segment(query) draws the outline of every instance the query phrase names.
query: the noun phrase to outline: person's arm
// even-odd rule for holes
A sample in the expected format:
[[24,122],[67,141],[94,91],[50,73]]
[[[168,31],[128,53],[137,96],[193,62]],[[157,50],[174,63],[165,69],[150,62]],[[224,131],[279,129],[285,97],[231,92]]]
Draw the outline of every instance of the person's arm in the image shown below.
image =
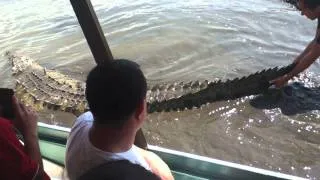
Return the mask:
[[43,179],[44,175],[43,164],[38,141],[37,128],[37,117],[36,113],[32,110],[28,108],[26,108],[23,104],[19,103],[17,99],[13,96],[13,105],[15,116],[15,120],[14,118],[13,123],[18,130],[20,131],[23,136],[24,140],[24,145],[26,154],[33,160],[38,163],[39,169],[38,167],[38,172],[35,176],[37,180]]
[[301,72],[308,68],[313,62],[317,60],[317,59],[320,55],[320,26],[319,28],[318,26],[316,35],[313,41],[309,43],[309,44],[306,48],[294,61],[295,64],[296,62],[296,65],[292,71],[288,73],[283,76],[277,78],[271,81],[271,83],[275,84],[275,86],[279,88],[283,86],[292,78],[297,75]]
[[320,55],[320,44],[316,43],[315,43],[313,47],[311,49],[301,60],[290,73],[287,74],[288,78],[289,78],[288,80],[295,76],[309,67],[313,62],[317,60],[317,59]]
[[320,35],[320,28],[319,26],[320,24],[318,19],[318,25],[317,30],[315,36],[315,37],[308,45],[304,50],[294,61],[294,63],[297,63],[298,64],[311,50],[316,44],[317,46],[317,43],[320,43],[319,41]]
[[152,172],[157,175],[163,180],[174,180],[174,179],[169,167],[167,165],[161,158],[154,153],[140,148],[138,147],[136,147],[141,155],[146,161],[151,169]]
[[316,42],[314,38],[307,46],[301,54],[297,57],[296,58],[293,62],[295,63],[299,63],[306,55],[307,54],[309,53],[312,48],[315,44]]
[[313,62],[317,60],[317,59],[320,55],[320,44],[318,43],[314,43],[314,44],[309,51],[296,65],[292,71],[272,81],[276,86],[277,87],[282,87],[288,81],[292,78],[297,75],[301,72],[308,68]]
[[40,180],[42,179],[44,171],[43,166],[42,158],[41,155],[38,141],[38,137],[36,136],[24,136],[25,150],[26,154],[28,154],[31,159],[39,163],[39,169],[37,174],[36,177],[37,180],[39,179]]
[[306,49],[306,51],[301,54],[304,56],[302,56],[297,60],[293,62],[297,62],[297,64],[293,70],[289,73],[287,75],[289,79],[288,80],[295,76],[309,67],[313,62],[319,58],[320,54],[320,28],[318,25],[316,35],[314,40],[310,43]]

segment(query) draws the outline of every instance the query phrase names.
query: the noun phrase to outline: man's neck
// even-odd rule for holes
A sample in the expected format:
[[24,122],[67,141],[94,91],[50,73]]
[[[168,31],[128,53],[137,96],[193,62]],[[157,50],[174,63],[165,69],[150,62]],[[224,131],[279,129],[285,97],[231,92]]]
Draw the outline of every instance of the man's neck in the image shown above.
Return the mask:
[[135,132],[131,132],[126,129],[120,130],[115,130],[111,128],[101,127],[97,127],[97,126],[93,124],[89,131],[89,139],[92,145],[101,150],[107,152],[116,153],[125,152],[129,150],[132,146],[134,142],[135,134]]

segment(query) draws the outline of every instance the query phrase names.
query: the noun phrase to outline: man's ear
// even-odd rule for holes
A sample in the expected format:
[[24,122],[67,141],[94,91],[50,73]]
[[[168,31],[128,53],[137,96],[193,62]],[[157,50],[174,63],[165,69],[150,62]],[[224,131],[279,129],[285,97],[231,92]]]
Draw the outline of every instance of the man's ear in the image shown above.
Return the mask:
[[135,119],[136,119],[140,121],[143,121],[145,119],[146,109],[147,108],[146,105],[146,100],[145,99],[141,100],[141,101],[136,109],[135,114],[134,113]]

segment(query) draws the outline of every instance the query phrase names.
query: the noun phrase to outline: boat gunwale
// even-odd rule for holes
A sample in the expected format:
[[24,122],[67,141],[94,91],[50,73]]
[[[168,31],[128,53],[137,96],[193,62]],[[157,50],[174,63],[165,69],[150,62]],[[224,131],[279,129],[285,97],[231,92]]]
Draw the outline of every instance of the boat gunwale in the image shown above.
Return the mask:
[[[169,165],[174,166],[173,170],[177,172],[183,171],[185,173],[194,175],[195,173],[201,177],[205,176],[207,178],[215,178],[217,173],[217,177],[221,177],[221,175],[229,176],[227,175],[239,176],[239,179],[246,178],[251,174],[253,176],[265,177],[280,179],[286,179],[305,180],[305,178],[295,176],[278,172],[263,169],[240,164],[221,160],[203,156],[175,150],[170,149],[148,144],[147,149],[157,154],[161,157],[165,156],[166,158],[165,162],[166,161]],[[38,128],[39,136],[40,140],[49,138],[49,140],[42,140],[48,142],[51,138],[59,144],[65,145],[67,137],[71,130],[71,128],[61,127],[61,126],[46,124],[38,121]],[[215,170],[211,170],[206,166],[209,164],[212,169],[213,166]],[[197,169],[193,168],[192,170],[185,169],[192,167],[197,167]],[[56,136],[54,137],[50,136],[54,133]],[[169,160],[169,164],[167,161],[166,160]],[[176,162],[178,159],[179,163]]]

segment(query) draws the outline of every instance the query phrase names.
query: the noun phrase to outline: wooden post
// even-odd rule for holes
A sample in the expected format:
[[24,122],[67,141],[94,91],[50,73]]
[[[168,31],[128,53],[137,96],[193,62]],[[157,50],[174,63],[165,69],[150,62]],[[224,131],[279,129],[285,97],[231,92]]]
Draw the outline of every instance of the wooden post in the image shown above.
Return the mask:
[[91,0],[71,0],[71,3],[74,11],[76,15],[83,32],[86,39],[88,43],[95,60],[97,64],[104,63],[104,62],[113,60],[113,56],[112,55],[111,50],[110,50],[102,29],[100,25],[95,12],[90,1]]
[[[113,57],[102,29],[100,25],[95,12],[90,1],[91,0],[70,0],[74,11],[76,15],[83,32],[88,43],[91,51],[97,64],[102,64],[108,61],[112,61]],[[147,147],[147,142],[141,128],[137,133],[135,139],[135,143],[138,147],[146,149]]]

